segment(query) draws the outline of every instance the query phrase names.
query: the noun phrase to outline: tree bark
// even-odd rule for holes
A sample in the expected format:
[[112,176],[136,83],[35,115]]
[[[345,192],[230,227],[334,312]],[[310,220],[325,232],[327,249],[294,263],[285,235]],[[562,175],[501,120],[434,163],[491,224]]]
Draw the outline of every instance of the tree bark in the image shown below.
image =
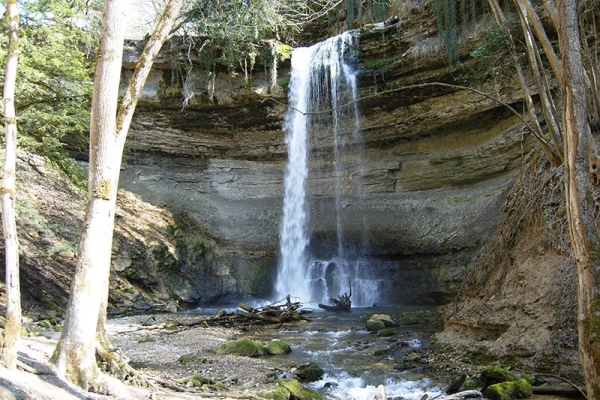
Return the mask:
[[102,28],[94,84],[90,130],[89,201],[79,243],[77,264],[62,334],[52,358],[57,366],[59,374],[78,384],[87,390],[104,391],[95,358],[97,345],[106,348],[109,344],[104,327],[108,294],[112,243],[117,190],[123,151],[127,133],[136,104],[152,64],[180,10],[183,0],[170,0],[153,34],[147,44],[132,78],[120,111],[117,116],[117,105],[124,38],[124,16],[118,0],[105,0]]
[[96,383],[99,373],[95,357],[98,311],[105,296],[103,292],[107,281],[110,267],[115,205],[120,163],[114,151],[116,144],[116,114],[125,29],[124,14],[118,0],[105,0],[101,34],[96,66],[90,125],[90,156],[88,186],[89,201],[80,238],[76,268],[71,288],[71,292],[62,333],[53,356],[59,373],[87,390],[100,391]]
[[2,218],[5,247],[6,325],[0,337],[0,363],[10,369],[16,369],[17,361],[17,346],[21,328],[21,308],[19,274],[18,239],[15,218],[15,198],[17,134],[16,115],[14,101],[16,76],[19,52],[18,43],[18,26],[19,18],[17,6],[17,0],[7,0],[6,5],[7,9],[8,31],[9,40],[3,96],[4,104],[5,130],[5,158],[2,181]]
[[587,399],[594,400],[600,399],[600,307],[600,298],[595,285],[600,277],[599,261],[600,237],[593,214],[594,200],[589,174],[588,157],[588,138],[591,134],[589,124],[586,97],[585,79],[580,51],[580,44],[576,0],[558,0],[559,38],[563,69],[564,117],[565,190],[570,236],[578,273],[578,324],[579,346],[582,367],[586,381]]

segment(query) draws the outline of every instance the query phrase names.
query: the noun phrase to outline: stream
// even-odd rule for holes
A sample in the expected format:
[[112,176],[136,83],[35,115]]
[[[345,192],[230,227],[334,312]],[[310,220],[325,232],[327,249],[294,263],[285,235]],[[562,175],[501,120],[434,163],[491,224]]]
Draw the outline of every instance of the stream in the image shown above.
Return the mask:
[[[288,343],[292,349],[292,353],[284,356],[271,356],[267,358],[274,366],[285,365],[295,362],[299,365],[314,361],[326,372],[321,380],[306,385],[320,393],[323,399],[358,400],[374,400],[379,385],[384,385],[388,399],[420,400],[426,393],[431,398],[439,396],[446,381],[437,382],[433,372],[420,358],[426,356],[430,335],[437,331],[436,327],[427,321],[409,325],[401,325],[396,328],[397,334],[389,337],[380,337],[366,330],[363,319],[367,314],[381,313],[396,317],[407,311],[431,312],[432,308],[414,307],[374,308],[353,308],[351,313],[336,313],[325,311],[315,311],[306,315],[313,321],[294,325],[286,325],[278,329],[262,329],[253,333],[252,338],[265,343],[277,338]],[[420,357],[410,362],[406,362],[407,357],[416,357]]]

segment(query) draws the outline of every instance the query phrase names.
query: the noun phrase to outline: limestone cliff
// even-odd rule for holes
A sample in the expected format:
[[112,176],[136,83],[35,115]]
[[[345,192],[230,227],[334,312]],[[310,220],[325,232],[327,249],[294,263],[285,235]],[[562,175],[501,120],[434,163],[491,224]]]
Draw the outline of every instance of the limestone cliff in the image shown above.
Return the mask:
[[[442,50],[426,50],[435,37],[434,14],[427,7],[414,14],[407,8],[396,25],[363,27],[360,32],[360,125],[366,148],[360,159],[365,202],[349,195],[342,207],[349,237],[360,239],[361,220],[369,221],[367,254],[374,276],[387,283],[390,303],[442,303],[455,295],[464,275],[493,233],[501,213],[501,207],[520,172],[523,157],[535,144],[515,116],[504,106],[474,92],[453,87],[422,85],[433,82],[455,83]],[[195,65],[185,77],[186,93],[196,92],[187,107],[182,108],[183,74],[190,63],[176,56],[176,45],[166,45],[143,92],[128,138],[126,161],[121,177],[121,186],[148,201],[191,216],[214,246],[211,262],[213,270],[193,274],[196,280],[181,299],[191,303],[218,300],[233,300],[246,295],[268,296],[268,279],[274,277],[278,256],[279,228],[282,216],[283,180],[287,154],[282,127],[286,99],[285,86],[270,88],[266,75],[258,67],[251,80],[218,72],[213,93],[206,73]],[[331,213],[335,199],[332,192],[332,139],[315,132],[311,138],[312,152],[309,178],[311,253],[327,258],[334,253],[336,222]],[[139,43],[131,42],[125,57],[124,78],[129,77],[140,52]],[[520,91],[508,85],[502,88],[502,100],[518,108]],[[475,32],[460,43],[465,62],[478,37]],[[247,277],[262,275],[266,283],[259,293],[248,285]],[[289,66],[281,62],[278,75],[285,80]]]

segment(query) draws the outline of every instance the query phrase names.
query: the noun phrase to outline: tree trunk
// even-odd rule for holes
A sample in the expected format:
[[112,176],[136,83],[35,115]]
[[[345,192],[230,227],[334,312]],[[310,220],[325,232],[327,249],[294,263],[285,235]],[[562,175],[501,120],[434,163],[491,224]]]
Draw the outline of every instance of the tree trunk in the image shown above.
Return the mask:
[[[114,151],[118,158],[118,164],[117,173],[120,171],[124,146],[126,138],[133,116],[135,109],[145,83],[150,72],[154,61],[158,54],[171,29],[175,20],[178,16],[184,0],[169,0],[162,15],[157,24],[144,49],[129,83],[128,88],[123,98],[116,120],[116,135],[117,143]],[[100,306],[97,327],[97,337],[100,344],[107,348],[109,342],[106,336],[105,327],[109,287],[108,274],[102,284],[104,288],[104,296]],[[117,174],[117,185],[119,179]]]
[[105,296],[105,286],[103,282],[108,281],[111,258],[113,224],[120,164],[120,156],[117,152],[116,116],[123,48],[125,24],[123,12],[118,0],[105,0],[101,34],[96,67],[90,126],[90,157],[88,185],[89,202],[80,238],[76,268],[71,288],[71,292],[62,334],[53,356],[59,373],[87,390],[99,390],[96,383],[99,373],[95,357],[98,311]]
[[587,140],[591,134],[588,119],[584,71],[581,59],[576,0],[559,0],[558,4],[559,38],[563,69],[564,117],[565,191],[570,234],[572,246],[576,262],[578,275],[578,324],[579,346],[582,367],[586,381],[587,399],[594,400],[600,399],[600,314],[600,297],[597,292],[595,285],[600,277],[599,260],[600,237],[593,214],[594,200],[589,174]]
[[18,45],[18,24],[19,18],[16,0],[6,0],[9,40],[3,96],[5,121],[5,158],[2,183],[2,212],[3,232],[5,241],[6,297],[6,324],[0,339],[0,363],[10,369],[16,369],[17,357],[17,346],[21,328],[21,308],[19,274],[18,242],[15,218],[15,199],[17,132],[15,108],[14,104],[15,84],[19,52]]
[[77,264],[62,334],[53,357],[60,373],[84,388],[99,391],[99,372],[95,358],[97,344],[105,348],[109,346],[104,327],[109,284],[109,279],[116,198],[122,155],[128,129],[140,94],[153,62],[179,13],[183,0],[170,0],[153,34],[149,40],[131,80],[130,86],[123,100],[122,108],[117,116],[117,105],[124,37],[124,25],[123,16],[117,0],[105,0],[102,30],[95,75],[90,130],[89,202],[79,243]]

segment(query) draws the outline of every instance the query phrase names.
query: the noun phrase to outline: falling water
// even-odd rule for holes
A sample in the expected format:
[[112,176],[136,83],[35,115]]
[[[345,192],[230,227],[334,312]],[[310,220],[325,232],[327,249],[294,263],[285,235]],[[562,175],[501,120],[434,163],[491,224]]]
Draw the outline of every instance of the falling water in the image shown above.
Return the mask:
[[[355,163],[361,160],[363,146],[355,146],[363,141],[360,136],[355,62],[357,50],[357,39],[347,32],[310,47],[295,49],[292,54],[292,67],[289,88],[289,110],[285,118],[284,128],[288,150],[288,163],[285,178],[285,191],[282,225],[280,235],[280,263],[275,290],[278,300],[290,294],[304,302],[311,300],[317,302],[329,303],[330,297],[338,297],[352,286],[352,301],[355,306],[371,305],[377,301],[377,282],[368,278],[368,268],[355,251],[351,261],[346,253],[348,245],[344,230],[343,208],[353,199],[363,199],[360,181],[360,171],[353,170],[352,163],[346,161],[346,155],[353,151]],[[311,132],[317,131],[331,135],[333,148],[335,177],[333,191],[337,240],[337,253],[328,260],[311,259],[309,254],[308,211],[309,207],[306,192],[308,173],[309,147]],[[367,221],[363,221],[364,238],[368,227]]]

